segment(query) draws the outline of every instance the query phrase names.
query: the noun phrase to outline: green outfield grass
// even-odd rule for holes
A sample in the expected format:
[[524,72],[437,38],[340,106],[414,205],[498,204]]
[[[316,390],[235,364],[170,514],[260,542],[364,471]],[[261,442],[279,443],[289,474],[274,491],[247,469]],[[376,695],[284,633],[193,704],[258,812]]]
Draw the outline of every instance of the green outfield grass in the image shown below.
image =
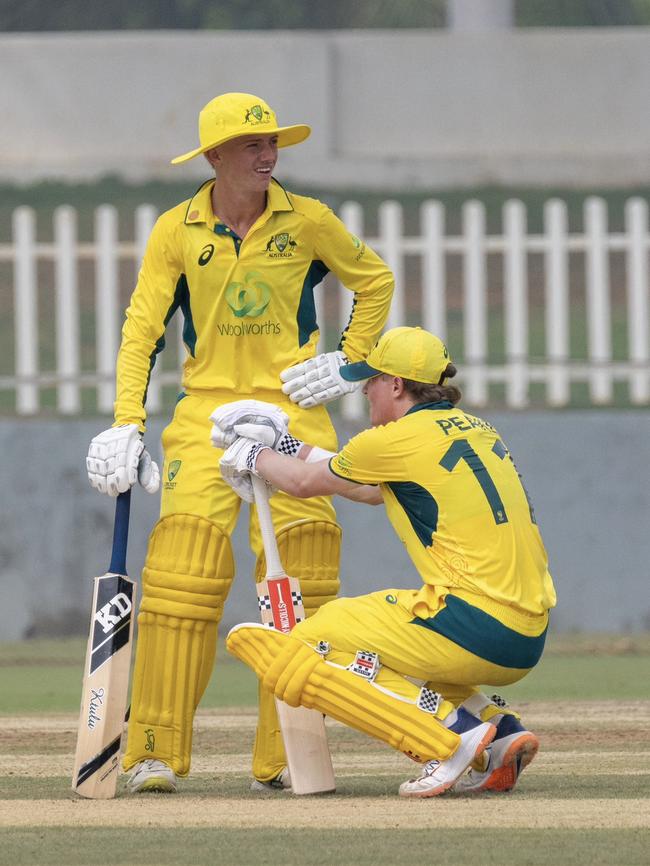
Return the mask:
[[[650,666],[650,636],[550,636],[544,656],[536,668],[521,682],[503,689],[504,694],[513,700],[597,700],[605,697],[620,700],[649,697],[647,683]],[[56,641],[39,640],[0,644],[0,714],[59,712],[73,712],[78,709],[85,645],[81,638]],[[214,673],[201,704],[206,709],[234,706],[253,706],[257,699],[257,681],[250,669],[228,654],[220,641]]]
[[[289,833],[281,828],[224,831],[216,828],[197,831],[160,830],[140,832],[135,840],[141,853],[129,860],[119,847],[120,835],[108,828],[80,832],[77,846],[71,849],[69,831],[53,829],[47,833],[47,846],[38,862],[44,866],[58,866],[63,863],[75,866],[102,866],[106,864],[158,864],[162,866],[201,866],[205,864],[226,864],[230,866],[348,866],[395,866],[400,863],[421,866],[595,866],[647,866],[649,834],[643,831],[631,834],[627,831],[592,830],[588,833],[568,830],[489,830],[471,834],[433,827],[415,832],[394,828],[369,832],[305,829]],[[5,841],[13,852],[28,852],[40,844],[35,831],[12,831]],[[5,860],[0,852],[0,864],[32,863],[29,859],[14,861]],[[105,859],[110,850],[111,860]]]

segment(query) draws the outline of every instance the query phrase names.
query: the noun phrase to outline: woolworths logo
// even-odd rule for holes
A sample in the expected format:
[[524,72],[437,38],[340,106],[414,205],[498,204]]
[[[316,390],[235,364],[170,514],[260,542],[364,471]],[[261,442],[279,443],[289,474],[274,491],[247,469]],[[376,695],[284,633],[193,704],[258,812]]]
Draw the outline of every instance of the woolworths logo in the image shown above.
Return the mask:
[[217,329],[220,335],[226,337],[265,336],[278,336],[281,332],[280,323],[267,320],[263,322],[243,322],[240,324],[217,324]]
[[271,300],[271,288],[263,279],[261,274],[253,271],[246,274],[243,282],[233,282],[228,285],[225,294],[226,301],[232,312],[236,318],[255,318],[263,314]]

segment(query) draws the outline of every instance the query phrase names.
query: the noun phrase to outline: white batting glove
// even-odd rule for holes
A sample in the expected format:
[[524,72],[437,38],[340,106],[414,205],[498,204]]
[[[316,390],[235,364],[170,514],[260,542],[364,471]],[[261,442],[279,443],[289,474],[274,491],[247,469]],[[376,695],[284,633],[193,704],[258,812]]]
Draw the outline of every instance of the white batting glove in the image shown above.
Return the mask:
[[[256,469],[257,457],[262,450],[269,447],[259,442],[243,437],[239,437],[229,446],[220,459],[219,466],[224,481],[244,500],[251,503],[255,501],[254,493],[251,480],[251,474],[261,477]],[[276,491],[267,481],[267,487],[271,496]]]
[[133,424],[126,424],[103,431],[93,438],[90,444],[86,461],[89,481],[92,487],[112,497],[128,490],[138,481],[148,493],[156,493],[159,487],[160,477],[159,469],[146,450],[137,426]]
[[[285,412],[273,404],[255,400],[242,400],[225,404],[215,409],[210,418],[213,422],[210,437],[214,448],[227,449],[239,435],[251,438],[273,447],[277,445],[282,437],[286,435],[289,418]],[[235,430],[235,426],[246,425],[240,430]]]
[[140,456],[137,473],[138,482],[148,494],[153,494],[158,491],[160,484],[160,473],[158,465],[151,457],[147,449],[145,447]]
[[359,387],[360,382],[348,382],[342,378],[339,369],[349,362],[344,353],[337,351],[319,355],[302,363],[289,367],[281,372],[280,377],[284,383],[281,390],[289,396],[292,402],[298,403],[301,408],[310,408],[317,405],[327,403],[346,394],[353,392]]

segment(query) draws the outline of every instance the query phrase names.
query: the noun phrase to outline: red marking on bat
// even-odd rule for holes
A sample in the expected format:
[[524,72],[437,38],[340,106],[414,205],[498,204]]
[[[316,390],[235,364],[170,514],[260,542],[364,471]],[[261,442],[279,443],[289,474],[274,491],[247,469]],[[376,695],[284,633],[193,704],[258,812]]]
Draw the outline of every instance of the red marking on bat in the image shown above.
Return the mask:
[[289,633],[296,624],[295,612],[292,598],[290,580],[287,576],[280,578],[268,580],[268,583],[274,627],[284,633]]

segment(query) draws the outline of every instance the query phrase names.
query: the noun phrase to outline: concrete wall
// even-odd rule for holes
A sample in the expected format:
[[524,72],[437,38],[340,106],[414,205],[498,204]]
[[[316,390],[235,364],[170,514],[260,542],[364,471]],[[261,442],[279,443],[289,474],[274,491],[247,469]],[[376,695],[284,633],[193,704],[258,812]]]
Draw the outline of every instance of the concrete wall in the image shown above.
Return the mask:
[[646,109],[650,84],[650,28],[535,30],[456,34],[443,31],[258,32],[191,32],[13,35],[0,36],[0,179],[28,181],[43,177],[90,178],[114,172],[132,179],[204,177],[203,160],[172,170],[170,158],[195,146],[198,109],[216,94],[232,89],[261,94],[276,108],[281,123],[308,122],[315,131],[309,142],[283,153],[278,176],[300,182],[338,187],[363,186],[397,190],[491,183],[514,184],[619,185],[646,183],[650,168],[650,112]]
[[[534,501],[538,521],[545,539],[560,601],[552,623],[556,630],[624,631],[650,629],[650,534],[647,527],[650,514],[650,411],[574,411],[570,412],[484,413],[499,429],[513,453]],[[106,426],[106,418],[80,421],[0,420],[0,448],[3,470],[3,496],[0,511],[0,640],[17,639],[32,633],[82,632],[87,628],[92,576],[107,570],[114,504],[88,487],[83,460],[91,437]],[[382,510],[338,500],[338,512],[344,531],[342,575],[345,594],[352,595],[380,588],[414,586],[417,578],[401,544],[396,539]],[[253,560],[246,543],[247,506],[243,506],[235,538],[238,572],[225,614],[225,624],[258,617],[251,580]],[[144,558],[147,536],[157,517],[157,498],[138,490],[134,496],[128,560],[129,574],[138,577]],[[162,423],[154,421],[147,439],[156,454]],[[338,426],[343,440],[351,433]]]

